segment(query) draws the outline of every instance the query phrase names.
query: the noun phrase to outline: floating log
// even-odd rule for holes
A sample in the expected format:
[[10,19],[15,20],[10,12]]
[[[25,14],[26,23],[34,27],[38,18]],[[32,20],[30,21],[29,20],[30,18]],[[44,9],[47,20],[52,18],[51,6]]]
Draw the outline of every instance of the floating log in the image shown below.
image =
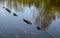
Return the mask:
[[38,25],[37,28],[38,30],[42,30],[41,29]]
[[13,13],[14,16],[19,16],[17,14]]
[[32,25],[33,24],[29,21],[25,19],[22,20],[28,24]]
[[4,9],[10,13],[12,12],[7,8],[3,7],[3,9]]

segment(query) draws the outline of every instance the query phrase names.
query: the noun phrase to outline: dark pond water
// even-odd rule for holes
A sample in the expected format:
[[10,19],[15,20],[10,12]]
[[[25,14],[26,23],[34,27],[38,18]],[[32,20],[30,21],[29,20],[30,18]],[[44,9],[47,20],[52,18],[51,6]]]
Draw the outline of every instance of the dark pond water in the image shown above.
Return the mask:
[[[5,1],[3,2],[5,3],[1,2],[0,3],[0,38],[60,38],[60,22],[59,13],[55,12],[57,13],[52,13],[56,15],[54,17],[56,18],[52,19],[54,18],[50,18],[53,20],[49,20],[49,18],[45,19],[47,17],[43,16],[42,17],[38,14],[42,14],[39,12],[42,12],[38,10],[40,9],[38,9],[33,5],[32,4],[30,8],[28,5],[24,6],[22,4],[20,5],[17,1],[17,7],[16,4],[14,8],[14,4],[12,1],[11,5],[9,2]],[[21,19],[26,19],[30,21],[32,24],[32,25],[26,23]],[[10,13],[5,9],[6,8],[8,8],[12,13]],[[41,30],[38,30],[37,27],[38,26],[42,27],[41,28]],[[18,15],[16,16],[14,16],[13,13],[14,13]],[[4,6],[5,8],[3,9]],[[42,4],[42,6],[43,6],[43,5]],[[41,7],[41,9],[42,9],[42,8]],[[38,17],[38,15],[39,15],[39,16]]]

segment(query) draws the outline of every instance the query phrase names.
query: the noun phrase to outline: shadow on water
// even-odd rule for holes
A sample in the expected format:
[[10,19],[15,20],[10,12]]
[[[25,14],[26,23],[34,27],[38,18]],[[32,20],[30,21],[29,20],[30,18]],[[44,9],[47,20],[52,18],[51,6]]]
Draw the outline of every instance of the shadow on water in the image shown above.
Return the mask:
[[[59,24],[60,20],[60,15],[59,11],[56,10],[58,9],[54,9],[56,8],[51,5],[49,5],[50,3],[49,4],[50,1],[46,0],[45,2],[44,0],[43,1],[41,0],[36,0],[38,1],[32,0],[25,0],[27,1],[23,0],[25,1],[21,0],[10,0],[6,1],[8,0],[3,1],[5,0],[0,0],[1,1],[0,4],[1,8],[0,6],[0,38],[55,38],[55,37],[59,38],[60,37],[59,34],[60,36],[59,32],[60,28]],[[47,1],[48,1],[47,4],[46,3],[46,2]],[[14,17],[15,16],[17,17]],[[25,24],[25,22],[26,22],[26,23]],[[31,26],[30,27],[30,25],[31,25]]]

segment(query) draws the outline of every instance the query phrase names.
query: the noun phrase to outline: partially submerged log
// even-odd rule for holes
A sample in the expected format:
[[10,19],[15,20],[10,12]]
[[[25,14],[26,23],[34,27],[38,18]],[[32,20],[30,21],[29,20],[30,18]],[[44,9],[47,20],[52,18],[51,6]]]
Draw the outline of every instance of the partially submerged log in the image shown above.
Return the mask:
[[41,29],[38,25],[37,28],[38,30],[42,30]]
[[3,7],[3,9],[4,9],[10,13],[12,12],[7,8]]
[[28,24],[32,25],[33,24],[29,21],[25,19],[22,20]]
[[19,16],[17,14],[13,13],[14,16]]

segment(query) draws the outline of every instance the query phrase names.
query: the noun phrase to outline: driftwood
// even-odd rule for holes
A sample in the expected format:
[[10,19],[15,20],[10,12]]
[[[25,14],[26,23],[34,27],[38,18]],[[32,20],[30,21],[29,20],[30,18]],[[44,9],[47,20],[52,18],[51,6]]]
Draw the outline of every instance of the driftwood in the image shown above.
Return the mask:
[[28,24],[32,25],[33,24],[29,21],[25,19],[22,20]]
[[42,30],[41,29],[38,25],[37,28],[38,30]]
[[19,16],[17,14],[13,13],[14,16]]
[[10,13],[12,12],[7,8],[3,7],[3,9],[4,9]]

